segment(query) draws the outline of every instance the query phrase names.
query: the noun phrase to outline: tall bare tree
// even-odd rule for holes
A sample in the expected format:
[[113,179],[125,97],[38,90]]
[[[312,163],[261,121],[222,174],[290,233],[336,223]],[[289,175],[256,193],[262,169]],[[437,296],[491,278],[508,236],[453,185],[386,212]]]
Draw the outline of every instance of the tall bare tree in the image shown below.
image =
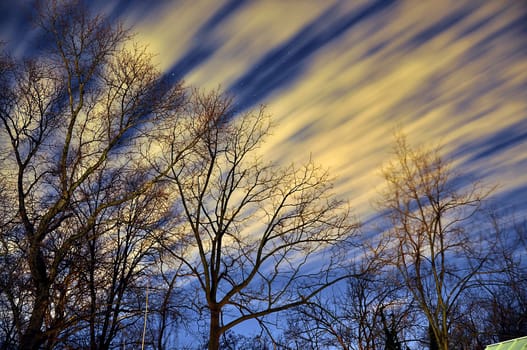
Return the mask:
[[387,232],[389,241],[393,242],[387,261],[393,264],[403,278],[405,286],[411,293],[430,326],[430,334],[440,350],[449,349],[449,333],[453,322],[456,306],[462,295],[475,285],[477,275],[489,271],[490,257],[495,240],[489,237],[480,216],[484,199],[488,196],[489,191],[476,181],[464,186],[452,169],[452,165],[439,154],[439,149],[428,150],[411,148],[407,143],[405,137],[401,136],[397,138],[395,150],[396,158],[384,168],[383,172],[386,183],[386,188],[379,203],[381,209],[385,211],[392,227]]
[[[125,45],[130,37],[128,31],[102,17],[92,16],[79,3],[64,1],[46,1],[41,4],[36,22],[51,44],[40,57],[3,65],[0,105],[2,176],[8,179],[5,192],[14,199],[16,209],[8,213],[17,219],[10,227],[10,234],[17,237],[17,244],[7,247],[14,257],[17,253],[23,263],[20,267],[29,278],[31,305],[24,307],[24,317],[15,317],[20,336],[20,348],[35,349],[53,344],[60,328],[69,320],[62,307],[70,295],[68,288],[75,286],[71,276],[75,272],[72,255],[95,229],[102,226],[101,218],[108,212],[138,198],[156,187],[156,179],[142,158],[142,152],[150,147],[152,128],[171,128],[178,118],[184,94],[180,85],[168,85],[151,62],[151,55],[139,46]],[[81,218],[79,212],[88,214]]]
[[176,162],[166,179],[172,183],[180,198],[174,208],[182,219],[171,230],[173,245],[166,244],[168,253],[184,264],[189,288],[195,288],[195,303],[206,309],[209,319],[209,349],[218,349],[221,335],[244,321],[251,320],[262,321],[265,316],[304,304],[322,290],[343,278],[342,264],[336,256],[338,245],[353,237],[357,225],[352,219],[346,205],[331,195],[331,185],[327,174],[311,163],[300,166],[277,167],[263,161],[258,153],[258,149],[269,131],[270,123],[263,109],[241,115],[232,116],[229,100],[216,93],[204,94],[198,92],[194,95],[192,112],[196,117],[218,121],[199,137],[199,141],[187,156]]

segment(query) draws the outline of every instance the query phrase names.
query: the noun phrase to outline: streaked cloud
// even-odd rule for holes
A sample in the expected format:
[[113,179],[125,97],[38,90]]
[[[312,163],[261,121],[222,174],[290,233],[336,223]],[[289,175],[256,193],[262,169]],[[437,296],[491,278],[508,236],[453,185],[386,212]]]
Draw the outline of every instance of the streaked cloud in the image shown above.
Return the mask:
[[[407,133],[412,143],[443,143],[447,154],[454,159],[459,168],[473,177],[500,184],[498,195],[504,207],[513,205],[525,214],[527,206],[527,107],[527,7],[520,1],[352,1],[204,1],[147,1],[99,2],[106,12],[133,25],[139,41],[146,42],[157,55],[161,69],[177,78],[183,78],[190,84],[210,89],[220,86],[234,96],[241,110],[265,103],[278,125],[263,150],[272,159],[282,162],[301,162],[311,157],[338,176],[336,192],[349,198],[357,213],[365,217],[372,213],[370,203],[382,181],[378,169],[389,158],[393,131],[398,128]],[[17,18],[3,25],[4,36],[28,38]],[[18,43],[17,50],[24,50],[25,45]]]

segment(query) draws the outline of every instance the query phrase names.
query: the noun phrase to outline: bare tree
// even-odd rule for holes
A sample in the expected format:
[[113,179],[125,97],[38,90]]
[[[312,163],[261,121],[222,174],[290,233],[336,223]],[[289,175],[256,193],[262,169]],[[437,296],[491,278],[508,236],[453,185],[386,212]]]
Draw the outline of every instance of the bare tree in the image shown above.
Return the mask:
[[480,317],[477,324],[481,339],[486,340],[486,344],[504,341],[523,336],[527,333],[527,261],[524,256],[527,249],[527,221],[517,223],[514,218],[510,219],[496,217],[494,221],[496,230],[499,234],[500,243],[496,250],[499,255],[496,262],[498,273],[487,278],[481,280],[481,287],[477,296],[473,296],[473,301],[477,306],[477,313]]
[[318,297],[308,304],[297,309],[290,313],[288,327],[285,333],[287,344],[294,344],[293,348],[304,348],[325,349],[329,347],[350,350],[401,349],[404,342],[415,340],[415,312],[413,304],[407,293],[389,270],[370,270],[358,277],[349,279],[346,283],[343,290],[336,288],[330,293]]
[[[391,253],[387,261],[394,265],[403,278],[405,286],[411,293],[430,326],[430,333],[438,348],[444,350],[449,349],[449,333],[454,320],[455,308],[462,295],[475,285],[477,275],[489,271],[490,256],[494,243],[493,238],[489,238],[480,217],[482,203],[490,192],[477,182],[462,186],[450,163],[441,157],[438,148],[430,151],[408,147],[405,137],[398,137],[395,149],[396,159],[384,168],[383,172],[386,183],[386,188],[379,203],[380,208],[385,211],[392,227],[387,232],[388,239],[392,242]],[[480,229],[474,224],[480,223]]]
[[[161,191],[151,191],[122,205],[106,210],[92,230],[71,254],[71,268],[75,267],[75,286],[69,287],[68,306],[67,312],[74,321],[74,327],[55,327],[68,330],[70,334],[62,334],[60,341],[76,348],[85,346],[94,349],[109,349],[116,341],[120,344],[137,345],[140,337],[133,338],[128,330],[133,323],[141,323],[151,274],[150,267],[153,263],[158,251],[156,243],[162,233],[158,228],[165,212],[166,198]],[[80,222],[91,214],[87,213],[76,213],[81,216]],[[128,332],[128,337],[122,336]]]
[[497,216],[494,212],[492,216],[493,228],[497,233],[498,243],[494,248],[496,259],[493,263],[495,267],[494,273],[477,276],[479,283],[477,287],[471,290],[462,297],[454,308],[453,316],[454,320],[450,333],[455,342],[450,348],[455,349],[478,349],[483,350],[489,344],[500,342],[527,335],[527,269],[524,257],[527,246],[525,222],[518,224],[513,217]]
[[107,212],[133,202],[155,187],[156,177],[149,171],[141,153],[151,142],[151,130],[161,125],[168,129],[176,122],[184,95],[181,86],[165,84],[161,75],[151,63],[151,56],[141,47],[124,45],[130,37],[127,31],[101,17],[92,17],[76,2],[50,1],[42,4],[36,20],[52,44],[42,56],[3,66],[2,87],[0,94],[0,120],[2,127],[2,176],[9,179],[6,193],[14,199],[16,220],[10,229],[11,236],[16,236],[18,245],[9,245],[10,255],[20,255],[22,275],[29,277],[31,305],[25,305],[23,318],[13,314],[20,338],[20,348],[33,349],[52,345],[60,331],[70,319],[64,308],[74,286],[75,263],[72,255],[86,238],[105,224],[101,220]]
[[258,149],[269,130],[270,122],[263,109],[234,117],[231,113],[229,100],[216,93],[206,95],[198,92],[194,96],[191,113],[197,118],[217,121],[199,137],[199,141],[181,161],[169,160],[175,165],[165,179],[172,182],[180,198],[175,204],[174,209],[182,219],[171,228],[172,244],[166,244],[168,253],[183,263],[188,280],[188,288],[195,288],[195,304],[206,309],[209,319],[209,349],[218,349],[221,335],[241,323],[251,319],[262,322],[265,316],[304,304],[323,289],[344,278],[341,261],[336,259],[336,247],[354,234],[357,224],[352,222],[347,205],[331,196],[328,175],[311,163],[298,167],[293,164],[283,169],[264,162],[258,154]]
[[[185,277],[180,273],[181,269],[181,263],[163,254],[157,254],[154,266],[154,272],[150,281],[150,298],[153,302],[153,307],[151,308],[148,326],[148,335],[152,342],[152,348],[158,350],[170,349],[179,341],[180,329],[192,323],[186,317],[190,302],[186,297],[184,285],[185,283]],[[182,348],[182,344],[177,344],[178,348]]]

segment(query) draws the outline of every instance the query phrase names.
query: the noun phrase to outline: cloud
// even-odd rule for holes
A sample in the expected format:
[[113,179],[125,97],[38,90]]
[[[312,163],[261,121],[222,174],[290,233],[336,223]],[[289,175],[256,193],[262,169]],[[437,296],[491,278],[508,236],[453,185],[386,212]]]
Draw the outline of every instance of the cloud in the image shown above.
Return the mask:
[[[221,86],[235,97],[240,109],[250,108],[264,102],[278,125],[262,150],[269,159],[284,163],[304,161],[310,157],[338,176],[335,191],[349,199],[360,215],[373,215],[369,202],[378,195],[376,188],[382,183],[378,168],[389,159],[393,131],[398,128],[407,133],[412,144],[443,143],[446,156],[451,157],[462,172],[502,184],[496,196],[517,192],[526,195],[527,169],[526,139],[527,135],[527,10],[520,2],[442,1],[431,2],[341,1],[183,1],[160,1],[148,6],[139,1],[106,3],[106,12],[133,25],[139,41],[147,43],[164,71],[175,79],[183,78],[190,84],[207,89],[214,89]],[[2,29],[12,37],[23,30],[19,20]],[[515,200],[526,212],[527,205],[520,195]]]

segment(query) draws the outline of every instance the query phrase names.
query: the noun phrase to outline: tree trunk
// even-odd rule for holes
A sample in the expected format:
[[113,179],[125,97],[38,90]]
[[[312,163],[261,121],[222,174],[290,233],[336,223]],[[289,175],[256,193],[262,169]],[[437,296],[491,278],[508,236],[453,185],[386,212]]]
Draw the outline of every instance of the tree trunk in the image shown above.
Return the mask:
[[438,340],[432,327],[433,326],[429,324],[428,330],[429,334],[430,345],[429,348],[431,350],[440,350],[440,348]]
[[49,302],[49,283],[47,273],[45,267],[44,259],[40,250],[35,244],[30,248],[29,265],[35,289],[34,301],[32,310],[28,325],[20,340],[20,348],[29,350],[32,349],[39,349],[45,340],[42,328]]
[[218,306],[214,304],[214,306],[210,308],[210,326],[209,339],[208,350],[219,350],[220,348],[221,325],[220,324],[220,311]]
[[21,338],[20,345],[20,349],[25,349],[29,350],[33,349],[38,350],[44,341],[44,336],[41,328],[47,307],[47,299],[38,295],[34,302],[33,307],[29,322],[27,327]]

